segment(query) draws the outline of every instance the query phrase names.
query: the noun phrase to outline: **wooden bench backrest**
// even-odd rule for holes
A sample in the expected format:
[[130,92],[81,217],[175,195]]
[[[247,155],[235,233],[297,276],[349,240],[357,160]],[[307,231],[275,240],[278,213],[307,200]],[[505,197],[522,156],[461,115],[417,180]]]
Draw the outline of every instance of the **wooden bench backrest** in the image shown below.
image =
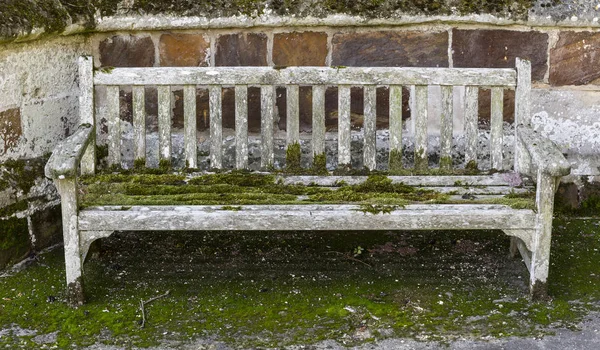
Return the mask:
[[[483,88],[491,89],[490,155],[492,168],[502,169],[503,89],[516,89],[515,124],[529,122],[530,65],[528,61],[517,59],[516,69],[416,68],[379,67],[375,68],[355,67],[291,67],[280,69],[269,67],[206,67],[118,68],[93,71],[92,57],[81,57],[79,62],[81,91],[80,102],[81,123],[95,124],[93,95],[95,86],[107,86],[108,164],[121,165],[119,106],[119,88],[131,85],[133,100],[134,155],[136,159],[145,159],[146,151],[144,92],[145,86],[156,86],[158,94],[159,155],[161,159],[171,160],[171,86],[183,86],[184,123],[184,151],[187,167],[197,168],[196,89],[200,87],[208,88],[210,121],[210,168],[222,168],[222,88],[235,87],[235,107],[236,169],[248,168],[248,86],[261,87],[261,166],[266,167],[274,163],[274,128],[275,88],[281,86],[286,88],[287,113],[286,144],[290,145],[299,142],[299,86],[312,86],[312,150],[314,155],[325,154],[325,89],[330,86],[338,86],[338,165],[350,165],[351,158],[350,90],[355,86],[364,88],[364,167],[376,169],[376,87],[389,86],[389,136],[390,154],[402,154],[402,87],[414,86],[414,112],[415,167],[427,167],[428,86],[441,85],[440,146],[440,160],[451,159],[453,132],[453,86],[465,86],[464,106],[465,164],[477,160],[478,142],[478,89]],[[84,157],[81,168],[84,173],[94,173],[93,160]]]

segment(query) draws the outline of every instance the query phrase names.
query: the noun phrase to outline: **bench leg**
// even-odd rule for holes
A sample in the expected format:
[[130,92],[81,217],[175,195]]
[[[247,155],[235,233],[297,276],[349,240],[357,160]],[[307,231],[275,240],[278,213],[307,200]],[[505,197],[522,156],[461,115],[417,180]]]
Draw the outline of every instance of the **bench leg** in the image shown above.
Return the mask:
[[530,292],[532,299],[539,300],[547,299],[547,281],[549,266],[552,226],[554,198],[556,186],[556,181],[554,177],[538,172],[536,200],[537,214],[535,234],[532,241],[532,250],[530,276]]
[[84,303],[84,299],[82,273],[82,259],[77,217],[77,191],[75,179],[64,179],[55,181],[61,197],[61,202],[65,259],[66,280],[67,288],[67,301],[72,306],[79,306]]

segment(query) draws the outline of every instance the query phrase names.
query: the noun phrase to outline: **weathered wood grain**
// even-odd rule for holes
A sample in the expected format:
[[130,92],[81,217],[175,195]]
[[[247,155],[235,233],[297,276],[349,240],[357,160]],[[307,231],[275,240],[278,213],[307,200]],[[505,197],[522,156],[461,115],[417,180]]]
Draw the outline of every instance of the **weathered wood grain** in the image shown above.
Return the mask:
[[95,85],[186,85],[190,84],[205,85],[311,85],[390,85],[394,84],[403,85],[446,85],[503,86],[510,88],[516,86],[516,73],[514,69],[496,68],[446,68],[368,67],[291,67],[280,69],[268,67],[149,67],[147,68],[116,68],[109,72],[97,72],[94,78]]
[[92,139],[92,134],[94,130],[92,126],[88,124],[84,124],[79,126],[79,127],[75,133],[59,143],[54,150],[45,167],[45,176],[54,179],[76,177],[80,160],[86,149]]
[[274,137],[273,132],[274,115],[275,95],[274,87],[270,85],[263,85],[261,88],[261,168],[265,169],[268,168],[274,164],[274,146],[273,141]]
[[492,169],[503,170],[503,89],[495,86],[491,91],[491,106],[490,137],[491,159]]
[[366,168],[373,170],[376,168],[376,87],[373,85],[366,85],[364,88],[364,113],[363,136],[363,140],[364,144],[363,149],[363,163]]
[[338,88],[338,158],[338,166],[345,166],[351,164],[351,129],[350,108],[351,90],[349,85],[340,85]]
[[286,143],[288,146],[299,142],[299,85],[287,85],[286,88],[286,109],[287,113],[286,120]]
[[[391,85],[389,88],[389,139],[390,155],[389,153],[390,161],[390,166],[398,166],[401,164],[392,164],[395,162],[401,162],[400,157],[402,153],[402,85]],[[395,157],[399,159],[391,159]],[[394,171],[398,169],[390,169]]]
[[[497,173],[492,175],[450,175],[434,176],[430,175],[410,176],[387,176],[394,183],[402,183],[408,186],[462,186],[466,187],[473,186],[510,186],[519,176],[513,173]],[[314,185],[319,186],[337,186],[341,183],[352,185],[363,183],[368,179],[368,176],[317,176],[305,175],[303,176],[277,176],[276,180],[286,184]]]
[[[196,85],[187,85],[183,88],[184,120],[184,145],[186,165],[190,168],[197,168],[197,136],[196,113]],[[213,118],[211,113],[211,123]]]
[[452,152],[453,130],[453,86],[441,86],[442,96],[442,110],[440,118],[440,168],[447,170],[452,169]]
[[428,140],[427,134],[428,112],[428,87],[425,85],[417,85],[415,88],[415,106],[416,110],[414,115],[415,117],[415,148],[414,152],[415,162],[415,169],[420,170],[424,170],[428,168],[427,142]]
[[222,88],[218,85],[211,85],[209,88],[209,99],[210,121],[210,164],[211,168],[221,169],[222,165]]
[[[78,60],[79,90],[79,124],[88,124],[95,128],[94,101],[93,70],[93,60],[91,56],[81,56]],[[83,175],[90,175],[95,173],[96,154],[95,149],[95,132],[92,132],[90,141],[81,160],[80,168]]]
[[169,161],[171,160],[171,88],[168,86],[157,86],[158,100],[158,122],[159,144],[159,154],[160,158]]
[[236,145],[236,169],[246,169],[248,166],[248,95],[248,88],[244,85],[235,85],[235,123]]
[[325,85],[316,85],[312,87],[312,139],[313,155],[318,155],[325,154]]
[[146,153],[146,127],[145,123],[146,119],[145,106],[145,90],[144,86],[134,86],[132,89],[133,121],[134,147],[134,159],[145,159]]
[[83,304],[84,300],[82,275],[83,271],[83,263],[80,248],[80,240],[78,222],[78,197],[77,182],[75,178],[68,178],[64,179],[55,179],[56,183],[57,189],[61,197],[61,206],[63,229],[63,234],[65,257],[65,266],[67,290],[67,297],[68,303],[72,306],[78,306]]
[[465,164],[468,164],[474,161],[477,165],[478,133],[478,88],[475,86],[467,86],[465,89],[464,125],[466,141],[465,156]]
[[107,105],[107,115],[108,137],[108,164],[111,166],[121,166],[121,152],[120,148],[121,144],[121,132],[119,111],[120,113],[119,104],[119,86],[107,86],[106,91],[107,95],[106,99]]
[[559,177],[569,175],[571,168],[571,166],[557,146],[552,142],[527,126],[523,125],[519,125],[516,129],[518,130],[518,136],[525,150],[529,155],[534,167],[543,173],[552,176]]
[[137,210],[85,210],[80,213],[79,225],[82,230],[90,230],[100,226],[106,230],[255,230],[393,230],[411,229],[429,230],[434,229],[528,229],[532,228],[535,215],[532,210],[516,210],[501,206],[491,207],[483,205],[457,205],[445,207],[441,205],[409,206],[395,210],[388,214],[369,214],[360,211],[360,206],[344,205],[303,206],[275,205],[264,205],[248,210],[248,206],[242,206],[240,211],[221,210],[208,206],[186,207],[178,206],[168,210],[157,210],[153,207]]

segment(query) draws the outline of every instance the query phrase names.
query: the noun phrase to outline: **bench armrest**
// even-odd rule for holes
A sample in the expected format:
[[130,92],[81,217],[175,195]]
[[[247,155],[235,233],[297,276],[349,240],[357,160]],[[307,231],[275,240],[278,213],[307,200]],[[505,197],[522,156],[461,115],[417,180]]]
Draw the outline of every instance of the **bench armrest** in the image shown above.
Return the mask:
[[62,178],[76,177],[79,163],[86,149],[91,137],[93,130],[93,126],[89,124],[81,124],[76,132],[58,144],[48,161],[45,167],[45,176],[53,179]]
[[570,163],[566,159],[562,153],[554,143],[548,139],[543,137],[537,132],[532,129],[528,126],[522,124],[518,126],[518,136],[522,144],[529,154],[533,163],[534,163],[538,170],[545,174],[556,177],[566,176],[570,173],[571,169]]

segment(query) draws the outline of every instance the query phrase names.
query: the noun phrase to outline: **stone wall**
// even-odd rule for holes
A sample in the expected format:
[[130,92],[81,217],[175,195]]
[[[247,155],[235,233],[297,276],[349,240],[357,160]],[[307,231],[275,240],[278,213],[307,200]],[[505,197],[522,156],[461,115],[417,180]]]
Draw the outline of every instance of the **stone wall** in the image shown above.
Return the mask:
[[0,268],[8,263],[17,261],[30,253],[60,241],[60,203],[52,182],[43,176],[43,168],[50,152],[58,141],[69,135],[77,124],[78,119],[76,61],[77,57],[87,51],[83,38],[75,36],[67,38],[58,38],[21,44],[13,43],[0,47],[0,125]]
[[[189,1],[87,0],[27,1],[9,0],[0,5],[0,254],[0,266],[60,240],[58,199],[52,183],[43,177],[42,164],[58,141],[71,134],[78,122],[76,58],[82,54],[94,54],[96,67],[163,66],[230,66],[249,65],[274,66],[309,65],[328,66],[513,67],[515,56],[532,60],[534,86],[533,125],[559,144],[574,165],[573,185],[562,187],[559,194],[574,206],[587,198],[600,197],[590,182],[598,181],[600,160],[600,3],[586,0],[506,0],[494,2],[448,0],[382,1],[309,0],[301,1],[199,1],[190,6]],[[200,89],[197,96],[199,132],[205,131],[208,125],[208,95]],[[387,128],[387,90],[381,87],[377,92],[378,128]],[[250,89],[250,131],[256,133],[260,127],[257,89]],[[310,90],[301,88],[301,129],[310,130]],[[355,129],[362,125],[362,91],[354,89],[352,93],[352,121]],[[336,128],[336,90],[328,89],[326,108],[328,129]],[[224,128],[234,128],[233,91],[224,92]],[[489,118],[489,90],[480,92],[480,126],[485,129]],[[149,130],[155,129],[155,91],[147,91]],[[181,91],[175,91],[174,125],[179,128],[183,123]],[[285,92],[278,90],[279,129],[285,130]],[[122,119],[131,121],[130,91],[122,91]],[[505,92],[505,121],[512,122],[514,93]],[[410,135],[410,89],[405,89],[403,117]],[[99,109],[99,133],[107,131]],[[436,121],[431,116],[430,129],[435,133]],[[461,133],[460,119],[455,125],[455,132]]]

